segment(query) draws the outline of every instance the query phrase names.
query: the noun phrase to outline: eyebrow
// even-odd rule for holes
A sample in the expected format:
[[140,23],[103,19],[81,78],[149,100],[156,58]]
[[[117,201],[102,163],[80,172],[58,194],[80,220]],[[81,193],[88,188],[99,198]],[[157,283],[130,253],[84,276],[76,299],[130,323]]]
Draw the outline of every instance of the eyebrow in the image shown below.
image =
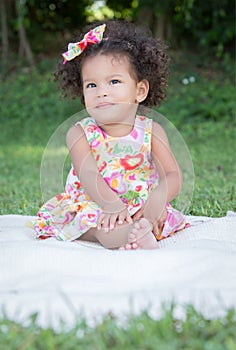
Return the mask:
[[[111,79],[117,77],[123,77],[123,74],[116,73],[118,74],[113,74],[107,77],[109,79]],[[83,83],[90,82],[91,82],[97,79],[85,79],[84,78]]]

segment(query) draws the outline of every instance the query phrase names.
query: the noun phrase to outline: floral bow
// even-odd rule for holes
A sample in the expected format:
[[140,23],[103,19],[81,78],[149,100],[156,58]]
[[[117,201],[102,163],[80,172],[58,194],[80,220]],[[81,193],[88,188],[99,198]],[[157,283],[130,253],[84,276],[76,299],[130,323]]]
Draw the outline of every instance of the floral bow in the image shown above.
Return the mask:
[[84,37],[80,42],[74,43],[69,43],[68,47],[68,51],[64,52],[62,55],[64,59],[64,64],[68,61],[72,60],[76,57],[78,56],[84,51],[88,44],[95,44],[101,42],[106,25],[104,24],[94,28],[84,35]]

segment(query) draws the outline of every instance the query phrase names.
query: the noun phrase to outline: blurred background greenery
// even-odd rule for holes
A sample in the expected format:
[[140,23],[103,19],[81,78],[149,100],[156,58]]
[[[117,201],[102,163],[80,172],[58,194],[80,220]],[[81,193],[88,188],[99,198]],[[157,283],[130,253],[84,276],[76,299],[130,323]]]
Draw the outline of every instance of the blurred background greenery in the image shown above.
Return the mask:
[[74,33],[86,24],[95,20],[101,20],[109,18],[130,20],[149,27],[156,36],[168,41],[173,49],[181,49],[185,48],[200,52],[202,59],[209,61],[216,57],[226,60],[234,54],[235,24],[235,3],[231,0],[216,0],[212,1],[198,0],[105,0],[94,1],[90,0],[1,0],[0,4],[1,16],[2,64],[2,73],[6,74],[20,63],[18,58],[27,60],[31,64],[46,57],[59,54],[66,45]]
[[191,207],[188,213],[198,215],[223,216],[229,210],[236,210],[235,189],[236,178],[235,169],[236,162],[235,125],[235,65],[234,61],[235,45],[235,9],[233,0],[216,0],[212,1],[198,0],[103,0],[99,1],[83,0],[0,0],[1,39],[0,136],[0,213],[36,214],[39,207],[43,203],[40,187],[40,166],[42,155],[49,138],[61,123],[83,108],[79,100],[62,99],[58,88],[53,81],[53,73],[67,45],[84,25],[96,20],[111,18],[129,20],[149,27],[155,35],[168,42],[171,61],[171,74],[166,100],[158,110],[177,127],[189,148],[195,169],[195,189]]

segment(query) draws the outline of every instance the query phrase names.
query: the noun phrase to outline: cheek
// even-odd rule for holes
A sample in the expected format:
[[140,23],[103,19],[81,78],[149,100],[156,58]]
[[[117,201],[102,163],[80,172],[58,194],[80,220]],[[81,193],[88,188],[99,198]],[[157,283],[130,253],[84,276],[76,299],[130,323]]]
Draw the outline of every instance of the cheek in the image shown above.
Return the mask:
[[87,92],[83,94],[84,98],[84,100],[85,104],[89,103],[92,99],[92,94]]

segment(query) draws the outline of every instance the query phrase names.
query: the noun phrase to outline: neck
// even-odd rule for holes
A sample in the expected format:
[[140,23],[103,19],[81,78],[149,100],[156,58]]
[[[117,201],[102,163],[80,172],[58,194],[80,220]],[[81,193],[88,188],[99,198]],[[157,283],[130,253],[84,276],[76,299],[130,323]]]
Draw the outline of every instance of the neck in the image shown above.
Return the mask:
[[134,125],[134,121],[131,123],[116,123],[101,125],[98,124],[101,129],[108,135],[114,137],[121,137],[129,135],[133,129]]

